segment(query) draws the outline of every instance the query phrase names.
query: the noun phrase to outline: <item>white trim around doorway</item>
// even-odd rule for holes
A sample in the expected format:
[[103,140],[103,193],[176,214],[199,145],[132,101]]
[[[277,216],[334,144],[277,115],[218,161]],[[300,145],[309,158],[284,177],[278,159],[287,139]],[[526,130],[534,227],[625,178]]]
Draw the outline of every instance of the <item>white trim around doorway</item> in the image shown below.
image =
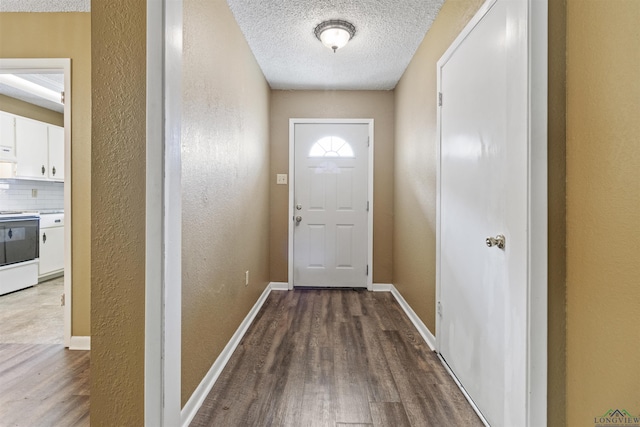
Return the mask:
[[145,218],[146,228],[145,257],[145,291],[144,424],[149,427],[178,426],[181,419],[181,241],[181,120],[182,98],[181,74],[182,64],[182,1],[149,1],[147,5],[147,61],[146,76],[147,80],[146,101],[146,195]]
[[374,119],[330,119],[308,118],[289,118],[289,188],[288,229],[288,289],[290,290],[294,288],[293,273],[293,260],[294,252],[293,241],[294,223],[293,219],[294,215],[294,203],[295,149],[295,124],[367,124],[370,139],[368,144],[370,145],[368,163],[368,198],[370,205],[368,216],[368,227],[367,234],[368,238],[367,251],[367,262],[368,266],[367,287],[369,291],[373,291],[373,222],[374,218],[373,214],[374,210],[374,151],[375,147],[374,143],[375,139],[374,134]]
[[64,243],[64,293],[65,297],[64,314],[64,346],[73,349],[72,340],[72,306],[73,302],[72,293],[72,177],[72,157],[71,153],[72,145],[72,97],[71,58],[0,58],[0,70],[60,70],[64,75],[64,91],[65,97],[63,109],[64,133],[64,159],[65,165],[64,172],[64,214],[65,218]]

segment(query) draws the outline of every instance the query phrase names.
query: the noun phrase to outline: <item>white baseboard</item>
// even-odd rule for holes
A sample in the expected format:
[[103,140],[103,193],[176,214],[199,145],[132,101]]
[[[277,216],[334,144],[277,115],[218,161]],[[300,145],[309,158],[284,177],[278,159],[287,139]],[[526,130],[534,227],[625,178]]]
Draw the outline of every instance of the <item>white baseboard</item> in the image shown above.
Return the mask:
[[436,351],[436,341],[435,337],[418,316],[413,310],[395,287],[396,286],[391,285],[391,289],[390,291],[397,301],[403,310],[407,315],[420,334],[432,351]]
[[372,291],[375,292],[390,292],[395,288],[392,284],[374,283],[372,285]]
[[286,282],[271,282],[269,286],[270,286],[271,290],[276,291],[288,291],[289,289],[289,284]]
[[[211,367],[208,372],[185,405],[181,412],[181,422],[182,426],[187,427],[191,422],[207,396],[235,350],[272,290],[281,290],[279,286],[270,283],[245,318]],[[288,290],[288,286],[283,290]]]
[[91,336],[71,336],[69,347],[70,350],[90,350],[91,344]]

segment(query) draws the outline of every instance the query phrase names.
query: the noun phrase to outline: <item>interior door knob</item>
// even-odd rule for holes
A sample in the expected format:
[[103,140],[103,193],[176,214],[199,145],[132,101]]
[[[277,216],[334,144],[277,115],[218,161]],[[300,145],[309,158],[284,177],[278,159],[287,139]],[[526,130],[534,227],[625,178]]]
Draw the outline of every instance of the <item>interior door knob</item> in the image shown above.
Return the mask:
[[486,245],[489,247],[497,246],[500,249],[504,249],[505,245],[505,236],[501,234],[500,234],[495,237],[487,237],[486,240]]
[[296,225],[297,225],[302,221],[302,217],[301,216],[297,216],[295,217]]

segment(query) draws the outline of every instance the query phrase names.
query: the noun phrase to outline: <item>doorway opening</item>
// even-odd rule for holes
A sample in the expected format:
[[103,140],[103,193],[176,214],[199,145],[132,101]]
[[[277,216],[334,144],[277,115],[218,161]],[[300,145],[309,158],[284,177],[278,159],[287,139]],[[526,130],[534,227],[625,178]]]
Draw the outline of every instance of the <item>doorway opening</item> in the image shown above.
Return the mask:
[[[56,163],[59,167],[47,167],[46,177],[33,179],[26,177],[2,176],[18,186],[34,183],[31,193],[31,199],[37,199],[41,186],[57,195],[62,188],[63,195],[62,207],[58,206],[59,201],[44,200],[33,206],[25,201],[16,201],[11,210],[28,211],[37,211],[41,216],[41,227],[44,213],[46,225],[50,222],[53,227],[41,230],[39,238],[51,244],[55,242],[54,238],[62,240],[57,250],[49,250],[43,253],[53,256],[52,260],[46,260],[42,267],[50,270],[42,270],[39,275],[41,281],[59,274],[62,266],[63,277],[62,294],[56,301],[63,305],[63,340],[59,343],[70,348],[87,349],[83,340],[75,345],[72,341],[72,246],[71,236],[72,222],[71,199],[71,90],[71,60],[67,58],[14,58],[0,60],[0,74],[11,77],[19,82],[33,83],[33,90],[12,88],[5,86],[6,92],[5,96],[25,105],[34,105],[38,108],[62,115],[62,121],[57,126],[28,117],[24,118],[24,123],[39,125],[52,143],[54,148],[45,147],[44,152],[49,154],[47,161]],[[56,90],[61,87],[62,96],[59,103],[48,94]],[[21,111],[16,111],[14,116],[23,122]],[[38,87],[46,88],[49,84],[53,89],[39,91]],[[11,167],[5,168],[11,175]],[[41,195],[48,199],[50,195]],[[60,226],[62,222],[64,229]]]

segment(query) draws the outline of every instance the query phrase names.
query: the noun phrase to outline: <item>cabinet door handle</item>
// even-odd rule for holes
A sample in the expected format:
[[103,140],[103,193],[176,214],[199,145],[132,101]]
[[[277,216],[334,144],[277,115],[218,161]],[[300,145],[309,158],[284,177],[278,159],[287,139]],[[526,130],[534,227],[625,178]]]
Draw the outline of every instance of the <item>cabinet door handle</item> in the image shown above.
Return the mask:
[[46,233],[43,233],[43,243],[46,243],[47,237],[46,238]]
[[53,176],[55,176],[56,172],[56,170],[55,166],[53,166],[52,171]]
[[46,169],[44,165],[42,165],[41,171],[42,175],[44,175],[46,171]]

